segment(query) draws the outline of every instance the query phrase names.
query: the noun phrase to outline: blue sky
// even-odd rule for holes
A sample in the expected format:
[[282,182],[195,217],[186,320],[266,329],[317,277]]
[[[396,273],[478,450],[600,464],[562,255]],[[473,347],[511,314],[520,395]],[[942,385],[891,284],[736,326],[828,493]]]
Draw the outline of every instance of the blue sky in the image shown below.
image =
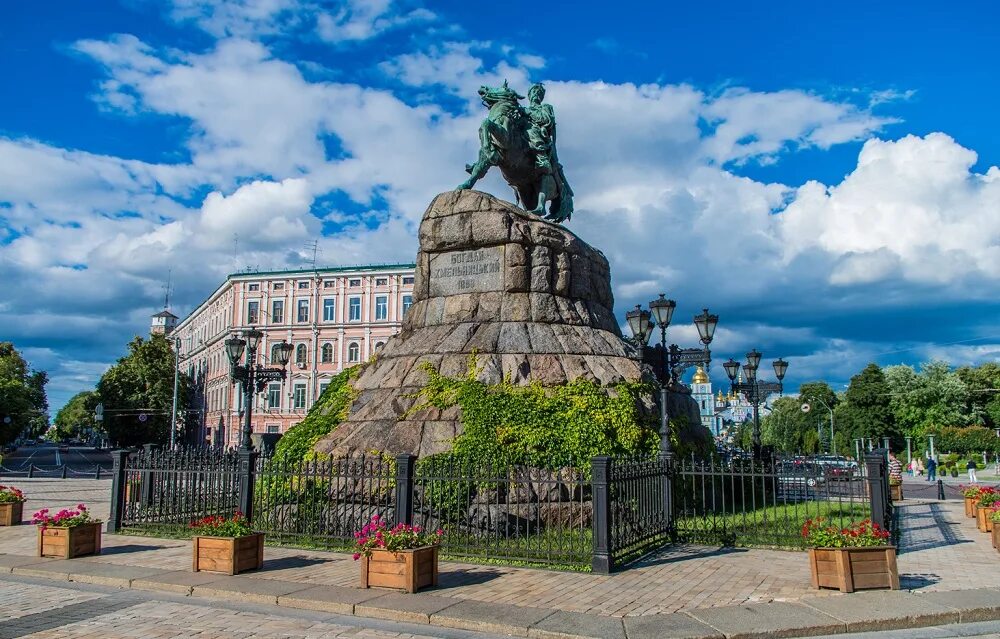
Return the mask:
[[[560,154],[578,199],[572,229],[611,259],[618,313],[663,291],[679,301],[674,339],[693,343],[694,329],[686,320],[705,305],[723,316],[714,350],[717,363],[754,347],[789,360],[791,385],[824,377],[839,387],[869,360],[888,364],[940,357],[959,364],[1000,358],[1000,169],[1000,129],[994,125],[1000,93],[993,63],[997,4],[973,1],[957,9],[930,2],[818,6],[800,2],[722,3],[507,3],[276,0],[124,2],[9,4],[0,18],[0,71],[6,99],[0,101],[0,280],[33,284],[6,288],[0,299],[0,339],[11,339],[53,377],[50,394],[54,409],[94,381],[159,307],[167,269],[173,269],[175,309],[183,315],[238,267],[300,267],[306,241],[319,237],[325,264],[412,260],[416,223],[430,198],[463,180],[462,166],[474,157],[480,108],[474,88],[507,79],[523,92],[531,81],[544,81],[560,122]],[[481,188],[509,198],[507,187],[494,174]]]

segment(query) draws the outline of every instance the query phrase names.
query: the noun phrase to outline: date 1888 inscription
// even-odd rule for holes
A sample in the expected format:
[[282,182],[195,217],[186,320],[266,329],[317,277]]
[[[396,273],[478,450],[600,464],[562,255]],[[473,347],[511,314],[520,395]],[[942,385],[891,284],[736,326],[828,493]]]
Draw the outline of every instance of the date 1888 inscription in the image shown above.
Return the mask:
[[429,292],[431,297],[474,292],[499,291],[502,287],[503,246],[498,246],[468,251],[456,251],[441,253],[432,256],[430,260]]

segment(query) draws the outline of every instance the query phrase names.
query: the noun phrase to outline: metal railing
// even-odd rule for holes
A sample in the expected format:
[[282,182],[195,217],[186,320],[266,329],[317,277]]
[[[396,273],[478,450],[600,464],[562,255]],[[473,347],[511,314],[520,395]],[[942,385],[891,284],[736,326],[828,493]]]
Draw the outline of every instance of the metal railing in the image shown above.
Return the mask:
[[418,460],[412,480],[413,490],[412,523],[427,530],[444,530],[442,549],[444,554],[462,558],[482,558],[500,562],[521,562],[585,569],[591,563],[593,511],[590,482],[585,480],[582,472],[574,468],[544,469],[519,466],[478,465],[466,463],[451,455]]
[[823,517],[836,526],[867,518],[891,528],[893,522],[885,459],[879,452],[868,455],[858,476],[834,477],[813,464],[778,460],[768,464],[746,460],[677,460],[670,456],[624,459],[594,458],[588,478],[579,468],[548,469],[468,463],[451,454],[418,459],[408,454],[392,458],[378,455],[287,463],[249,451],[187,450],[161,451],[149,449],[137,452],[115,451],[109,531],[188,535],[191,521],[208,516],[243,512],[270,543],[337,549],[351,547],[355,533],[376,514],[389,525],[406,523],[444,532],[442,554],[455,558],[611,572],[671,543],[802,548],[801,527],[806,519]]
[[821,517],[830,525],[841,527],[851,522],[869,518],[872,514],[866,478],[852,474],[834,475],[822,466],[801,460],[778,460],[767,462],[736,459],[728,462],[682,459],[677,461],[674,484],[675,523],[678,540],[692,543],[731,546],[758,546],[788,548],[806,548],[801,532],[805,520]]

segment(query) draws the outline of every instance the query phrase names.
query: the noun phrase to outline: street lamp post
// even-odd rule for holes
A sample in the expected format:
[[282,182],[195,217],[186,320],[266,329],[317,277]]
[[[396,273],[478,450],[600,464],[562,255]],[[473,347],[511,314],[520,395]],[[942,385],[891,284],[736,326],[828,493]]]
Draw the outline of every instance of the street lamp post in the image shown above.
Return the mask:
[[[719,317],[705,309],[693,318],[703,348],[681,348],[675,344],[667,345],[666,334],[677,303],[661,293],[658,299],[651,301],[647,310],[638,305],[626,314],[627,323],[637,349],[638,360],[652,367],[660,385],[660,454],[672,454],[672,445],[670,441],[669,418],[667,404],[669,386],[678,383],[685,370],[694,365],[709,366],[711,359],[709,345],[712,341]],[[650,351],[647,346],[653,328],[658,325],[660,329],[661,341]]]
[[[254,395],[263,391],[269,382],[286,379],[285,369],[292,353],[293,347],[290,343],[283,341],[279,343],[276,353],[280,368],[267,368],[256,363],[257,348],[264,333],[254,328],[242,332],[242,338],[235,335],[225,341],[226,350],[231,366],[230,373],[233,380],[242,383],[244,410],[241,443],[241,449],[252,450],[251,438],[252,430],[251,420]],[[246,365],[238,364],[245,349],[246,351]]]
[[759,407],[771,393],[783,393],[783,386],[782,382],[789,364],[781,358],[771,362],[778,382],[767,382],[758,380],[757,373],[762,354],[755,349],[746,354],[746,362],[742,367],[746,382],[737,382],[737,376],[742,365],[731,357],[723,366],[731,383],[731,392],[736,393],[742,393],[753,406],[753,427],[752,442],[754,459],[760,459],[762,446],[759,415]]

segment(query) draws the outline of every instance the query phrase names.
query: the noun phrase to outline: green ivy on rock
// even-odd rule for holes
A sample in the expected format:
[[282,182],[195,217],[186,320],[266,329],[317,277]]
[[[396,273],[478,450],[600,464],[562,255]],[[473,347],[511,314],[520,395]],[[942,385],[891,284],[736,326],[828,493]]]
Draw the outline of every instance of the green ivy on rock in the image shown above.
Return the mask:
[[335,376],[304,419],[289,429],[277,442],[273,459],[282,463],[294,463],[310,458],[316,443],[346,418],[349,407],[356,394],[351,384],[358,372],[358,367],[350,367]]
[[478,368],[474,356],[470,358],[469,372],[465,377],[453,378],[442,375],[427,363],[422,366],[429,381],[416,395],[419,400],[410,413],[431,406],[441,409],[457,406],[461,408],[463,432],[454,442],[453,454],[469,463],[515,464],[541,468],[577,467],[589,473],[592,458],[599,455],[618,456],[655,453],[658,445],[657,423],[641,410],[642,398],[653,392],[652,385],[640,382],[624,382],[606,387],[582,378],[560,385],[544,386],[537,382],[520,387],[506,379],[499,384],[491,385],[477,380]]

